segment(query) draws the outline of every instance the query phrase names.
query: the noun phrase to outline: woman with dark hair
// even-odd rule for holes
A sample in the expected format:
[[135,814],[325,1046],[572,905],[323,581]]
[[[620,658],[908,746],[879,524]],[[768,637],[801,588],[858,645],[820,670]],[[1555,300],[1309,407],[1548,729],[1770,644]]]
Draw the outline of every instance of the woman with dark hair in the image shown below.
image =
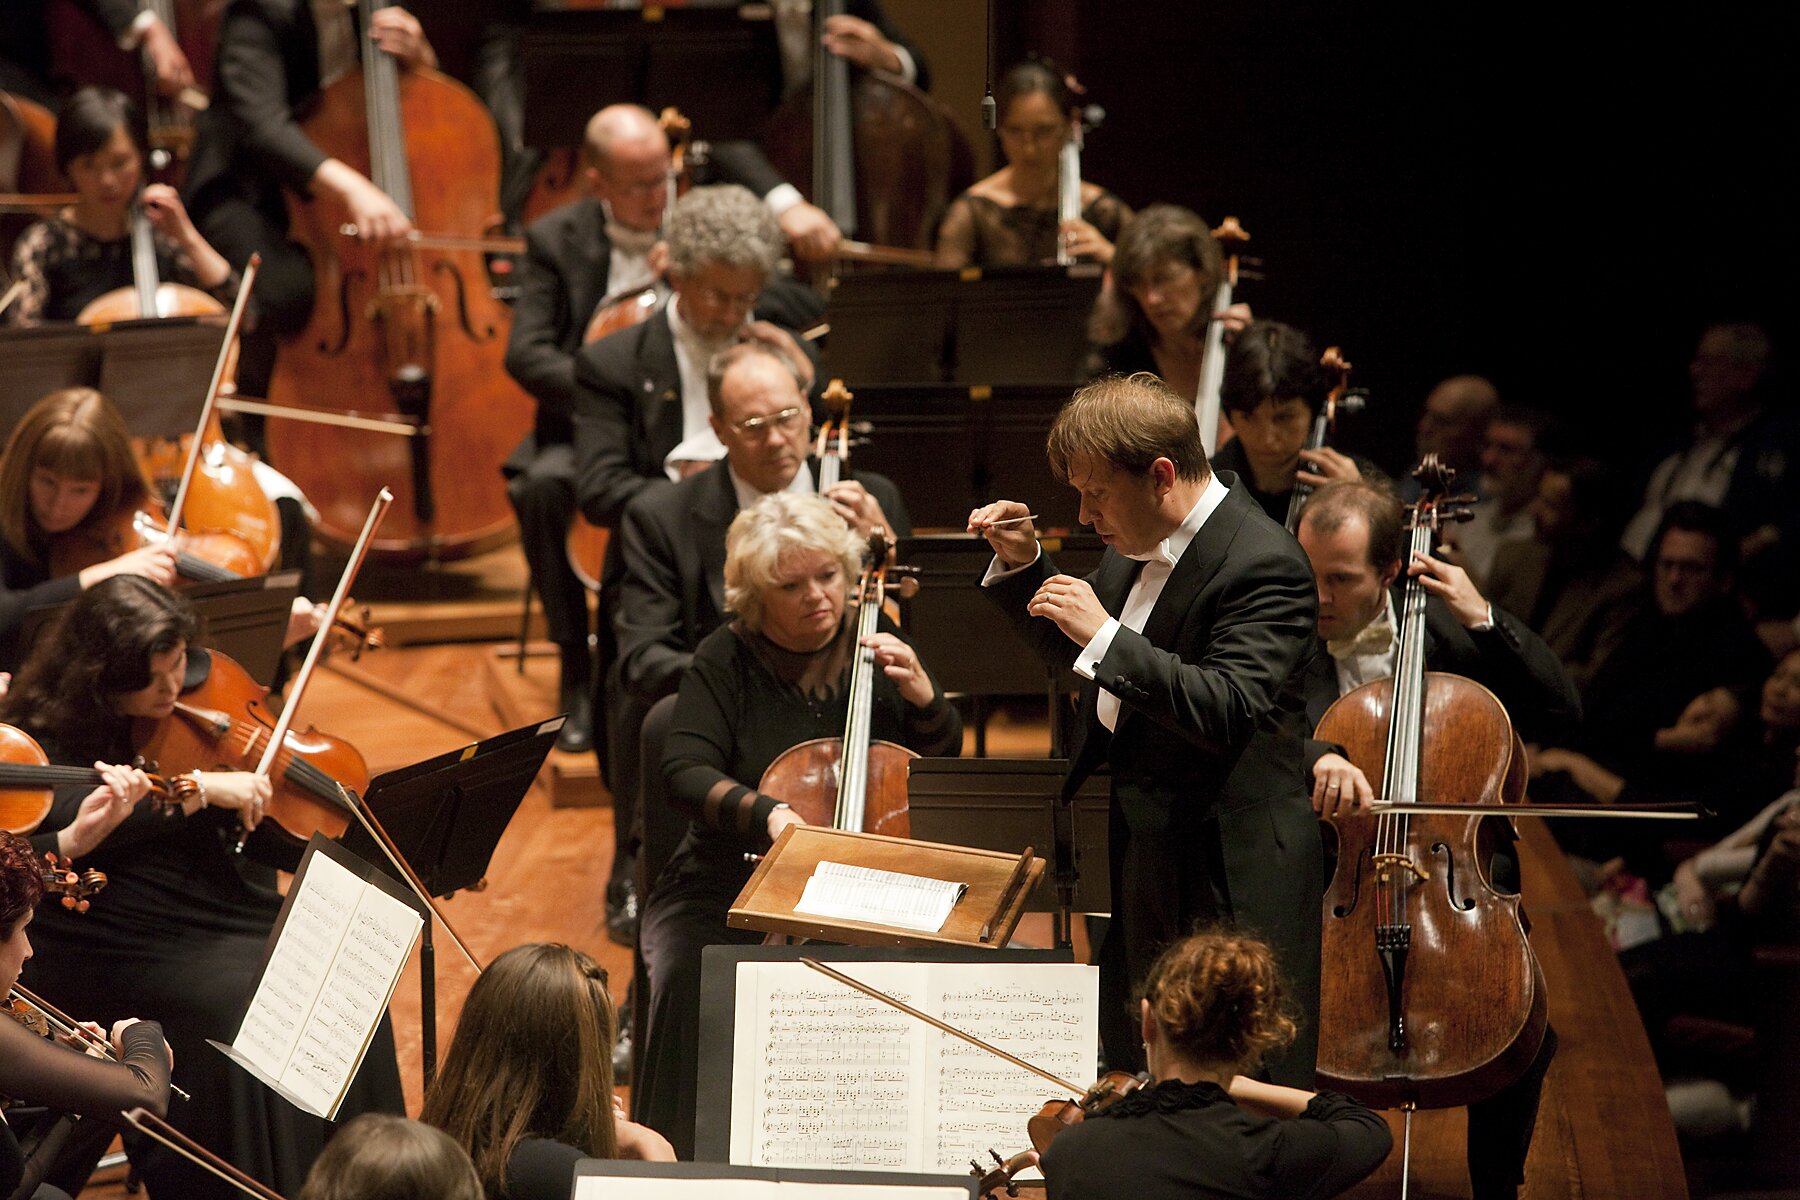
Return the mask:
[[[109,875],[109,886],[86,914],[47,907],[37,918],[33,934],[47,957],[31,965],[25,981],[59,1007],[107,1020],[138,1012],[160,1021],[183,1064],[184,1081],[196,1100],[176,1107],[170,1117],[178,1127],[252,1176],[290,1195],[325,1142],[327,1124],[293,1107],[205,1043],[232,1041],[281,903],[273,871],[234,852],[240,828],[254,828],[271,793],[267,778],[245,772],[204,770],[185,776],[179,805],[164,813],[136,803],[148,787],[140,773],[132,777],[126,799],[108,803],[99,790],[58,789],[49,815],[32,838],[34,848],[55,850]],[[80,593],[50,637],[37,647],[0,705],[0,719],[35,736],[52,763],[81,766],[131,761],[134,722],[168,720],[183,692],[205,681],[212,658],[196,644],[196,617],[186,600],[141,577],[117,574]],[[366,1110],[400,1111],[402,1100],[390,1029],[384,1020],[340,1111],[346,1117]],[[231,1199],[235,1191],[168,1152],[148,1147],[139,1166],[153,1200]]]
[[1265,1054],[1283,1047],[1296,1035],[1293,1021],[1282,1012],[1281,984],[1270,947],[1255,939],[1228,932],[1191,935],[1166,949],[1151,968],[1140,1003],[1141,1027],[1151,1082],[1058,1136],[1041,1160],[1050,1199],[1126,1194],[1139,1200],[1267,1197],[1304,1198],[1335,1196],[1372,1172],[1391,1150],[1392,1136],[1382,1117],[1346,1096],[1267,1084],[1248,1077]]
[[1221,388],[1221,406],[1235,436],[1216,451],[1212,466],[1234,472],[1271,519],[1284,524],[1296,481],[1316,487],[1335,480],[1362,478],[1357,462],[1329,446],[1309,451],[1304,444],[1334,382],[1320,362],[1320,354],[1305,333],[1285,323],[1263,320],[1236,336],[1227,354]]
[[54,147],[57,164],[76,189],[76,203],[26,229],[13,249],[12,275],[27,287],[3,316],[14,326],[73,320],[89,302],[114,289],[133,285],[129,231],[133,204],[140,204],[154,229],[159,279],[199,287],[229,306],[237,289],[238,275],[199,233],[174,188],[161,184],[143,184],[143,151],[137,136],[139,121],[135,106],[121,93],[105,87],[84,87],[72,95],[60,113]]
[[1059,223],[1059,164],[1062,147],[1070,135],[1070,114],[1075,101],[1062,75],[1042,61],[1027,61],[1008,70],[996,91],[999,145],[1007,164],[969,188],[949,205],[938,231],[936,253],[940,268],[1055,263],[1059,242],[1075,257],[1104,264],[1113,260],[1114,244],[1133,213],[1117,196],[1088,181],[1081,181],[1081,217]]
[[313,1166],[296,1200],[485,1200],[482,1186],[467,1153],[442,1131],[422,1122],[388,1114],[366,1113],[352,1120],[337,1132]]
[[[116,1122],[121,1111],[140,1106],[161,1116],[167,1109],[171,1056],[158,1024],[125,1017],[113,1025],[109,1039],[120,1060],[110,1063],[40,1037],[11,1020],[0,1020],[0,1095],[50,1110],[39,1126],[30,1131],[31,1151],[26,1153],[9,1124],[0,1119],[0,1197],[44,1200],[67,1195],[64,1191],[40,1187],[71,1129],[65,1113],[88,1118],[94,1122]],[[23,838],[0,830],[0,999],[9,994],[34,949],[27,931],[42,893],[43,862]],[[91,1155],[97,1157],[102,1146],[94,1145]]]
[[613,1094],[612,1055],[616,1032],[616,1014],[604,971],[589,955],[561,944],[526,944],[507,951],[492,962],[470,989],[445,1061],[427,1096],[421,1119],[444,1130],[470,1154],[489,1200],[564,1200],[570,1194],[576,1162],[585,1157],[674,1161],[674,1151],[660,1134],[622,1119]]

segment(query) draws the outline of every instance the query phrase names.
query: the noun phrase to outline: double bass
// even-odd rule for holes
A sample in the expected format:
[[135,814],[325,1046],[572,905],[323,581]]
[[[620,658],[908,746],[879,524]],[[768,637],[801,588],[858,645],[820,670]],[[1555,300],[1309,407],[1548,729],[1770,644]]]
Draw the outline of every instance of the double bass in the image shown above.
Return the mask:
[[[1336,869],[1325,897],[1318,1072],[1321,1083],[1382,1108],[1453,1107],[1489,1096],[1517,1079],[1537,1055],[1547,1026],[1543,977],[1527,936],[1519,897],[1492,888],[1486,870],[1505,830],[1496,810],[1522,800],[1526,778],[1524,749],[1503,706],[1489,690],[1466,677],[1424,670],[1426,592],[1415,576],[1405,584],[1395,675],[1363,686],[1337,700],[1319,722],[1317,738],[1344,746],[1348,759],[1363,768],[1379,798],[1379,811],[1333,817],[1339,848]],[[1425,490],[1411,512],[1409,561],[1428,552],[1442,523],[1467,518],[1469,498],[1450,495],[1453,474],[1430,454],[1416,471]],[[1465,816],[1441,814],[1461,802],[1484,810]],[[1411,815],[1412,804],[1431,807],[1434,815]]]
[[874,690],[874,651],[863,643],[876,632],[889,585],[887,576],[902,569],[886,566],[887,548],[884,534],[879,530],[870,538],[867,562],[853,599],[858,606],[855,659],[852,669],[844,734],[838,738],[816,738],[788,748],[767,767],[757,787],[760,792],[780,797],[809,824],[903,838],[911,836],[906,787],[910,761],[919,756],[907,748],[871,737]]
[[[514,535],[514,521],[499,468],[532,423],[532,402],[502,368],[511,313],[492,293],[482,256],[485,232],[497,223],[499,148],[492,118],[470,91],[440,73],[423,67],[402,72],[392,55],[370,48],[360,71],[351,71],[328,87],[301,129],[323,152],[365,173],[427,236],[380,246],[352,241],[344,208],[331,198],[288,195],[291,234],[310,254],[316,278],[314,309],[304,330],[281,346],[268,398],[276,406],[399,418],[413,427],[415,437],[371,437],[359,430],[309,421],[271,421],[267,434],[271,454],[320,512],[319,534],[343,546],[354,541],[370,494],[389,485],[398,498],[374,553],[405,561],[456,558],[501,545]],[[375,0],[358,0],[363,29],[371,26]]]

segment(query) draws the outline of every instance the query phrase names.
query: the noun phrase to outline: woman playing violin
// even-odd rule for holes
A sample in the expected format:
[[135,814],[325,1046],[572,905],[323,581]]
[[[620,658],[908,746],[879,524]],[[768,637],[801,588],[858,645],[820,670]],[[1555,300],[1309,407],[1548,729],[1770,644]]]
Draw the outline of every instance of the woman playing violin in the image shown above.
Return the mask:
[[23,326],[75,319],[88,303],[109,291],[133,285],[129,232],[133,204],[140,204],[154,231],[159,279],[199,287],[229,307],[238,286],[238,274],[199,233],[174,188],[161,184],[143,185],[143,152],[136,135],[140,125],[134,104],[119,91],[86,86],[70,97],[58,120],[54,149],[58,166],[69,178],[78,196],[77,203],[26,229],[13,250],[12,276],[26,282],[26,289],[4,315],[11,324]]
[[[734,519],[726,538],[725,597],[736,618],[701,641],[681,686],[664,746],[663,770],[672,804],[691,818],[690,828],[649,894],[639,937],[650,985],[650,1025],[634,1086],[635,1111],[688,1158],[692,1152],[701,948],[761,938],[726,926],[726,911],[753,871],[744,854],[764,851],[786,826],[804,822],[781,798],[759,792],[754,783],[784,750],[810,739],[842,735],[848,707],[847,681],[857,654],[855,614],[847,615],[847,591],[857,579],[866,546],[823,497],[783,492],[766,496]],[[903,636],[886,620],[868,642],[874,652],[872,736],[926,755],[956,755],[961,747],[961,721]]]
[[[179,805],[165,813],[134,803],[149,788],[140,771],[130,774],[125,801],[101,805],[78,789],[60,790],[33,843],[48,849],[52,838],[83,868],[98,867],[111,879],[102,901],[83,914],[46,908],[32,930],[40,948],[52,952],[27,972],[27,983],[57,1006],[110,1019],[137,1011],[160,1021],[183,1063],[194,1102],[180,1105],[171,1116],[179,1128],[248,1173],[291,1195],[325,1140],[326,1123],[301,1113],[204,1043],[209,1038],[231,1042],[280,904],[272,871],[233,853],[241,829],[255,826],[271,793],[268,779],[247,772],[191,771]],[[183,691],[204,681],[213,661],[195,642],[197,621],[185,599],[140,576],[116,575],[84,591],[25,665],[0,707],[0,718],[33,734],[53,763],[130,762],[136,729],[170,718]],[[399,1111],[402,1100],[390,1032],[385,1022],[344,1104],[346,1116],[367,1109]],[[230,1197],[237,1193],[170,1154],[152,1149],[140,1163],[152,1200]]]
[[1152,1083],[1129,1093],[1058,1135],[1040,1161],[1050,1199],[1126,1194],[1139,1200],[1264,1197],[1303,1198],[1335,1196],[1369,1174],[1387,1157],[1393,1139],[1383,1118],[1348,1097],[1268,1084],[1248,1077],[1263,1055],[1293,1039],[1296,1026],[1282,1011],[1280,983],[1270,948],[1254,938],[1228,933],[1189,935],[1163,952],[1151,969],[1140,1004],[1142,1034]]
[[[8,1123],[0,1119],[0,1196],[25,1200],[65,1196],[64,1191],[40,1190],[70,1132],[60,1113],[88,1117],[94,1125],[115,1120],[120,1111],[140,1106],[162,1116],[168,1103],[171,1055],[157,1023],[127,1018],[115,1022],[109,1039],[120,1061],[109,1062],[45,1040],[12,1021],[0,1019],[0,1096],[50,1109],[56,1122],[27,1156]],[[43,892],[43,862],[23,838],[0,831],[0,999],[9,994],[34,950],[27,931]],[[74,1174],[57,1173],[57,1183],[76,1192],[112,1132],[108,1124],[101,1144],[93,1145],[84,1162],[73,1150],[62,1160]]]
[[1081,218],[1058,223],[1059,163],[1062,148],[1071,133],[1070,114],[1075,101],[1067,82],[1058,72],[1040,61],[1027,61],[1008,70],[997,90],[999,144],[1007,165],[973,185],[951,203],[939,227],[936,249],[937,264],[946,268],[1053,263],[1058,260],[1058,240],[1076,258],[1105,264],[1113,260],[1114,244],[1133,213],[1118,197],[1093,183],[1081,181]]
[[489,1200],[566,1200],[579,1159],[590,1157],[674,1161],[674,1151],[660,1134],[624,1119],[613,1094],[612,1054],[618,1024],[604,969],[585,953],[560,944],[527,944],[508,950],[489,965],[470,990],[442,1068],[427,1096],[421,1119],[446,1131],[471,1154]]

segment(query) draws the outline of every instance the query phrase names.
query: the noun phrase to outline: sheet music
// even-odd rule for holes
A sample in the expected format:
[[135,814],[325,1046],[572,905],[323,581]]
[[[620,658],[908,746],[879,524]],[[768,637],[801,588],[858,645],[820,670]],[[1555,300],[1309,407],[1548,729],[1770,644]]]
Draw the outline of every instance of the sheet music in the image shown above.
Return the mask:
[[324,854],[310,851],[272,952],[230,1052],[252,1072],[300,1108],[330,1120],[357,1069],[423,925],[419,913]]
[[793,911],[935,933],[941,930],[952,909],[968,890],[968,884],[828,861],[819,861]]
[[[1023,1145],[1026,1123],[1056,1091],[1053,1084],[796,963],[743,961],[738,968],[730,1161],[744,1165],[959,1172],[991,1146]],[[844,966],[846,973],[1084,1087],[1092,1079],[1098,1050],[1097,969],[1073,964],[855,962]]]

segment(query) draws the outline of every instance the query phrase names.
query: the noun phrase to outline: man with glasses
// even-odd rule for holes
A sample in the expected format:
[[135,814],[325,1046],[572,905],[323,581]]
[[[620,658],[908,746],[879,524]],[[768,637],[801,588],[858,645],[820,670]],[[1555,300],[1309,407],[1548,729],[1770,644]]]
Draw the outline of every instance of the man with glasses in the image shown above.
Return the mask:
[[[707,368],[714,356],[745,340],[769,345],[789,357],[809,390],[815,373],[807,352],[791,332],[813,315],[811,294],[784,280],[766,289],[784,248],[781,230],[765,204],[744,187],[725,185],[694,188],[678,202],[666,228],[668,301],[648,319],[580,349],[573,357],[573,463],[576,499],[587,518],[604,528],[614,528],[627,505],[644,490],[677,481],[723,458],[727,448],[713,427],[707,392]],[[596,722],[596,741],[607,783],[613,794],[617,847],[609,893],[608,934],[625,943],[635,935],[629,855],[638,782],[635,732],[642,714],[627,702],[614,664],[613,623],[618,607],[618,540],[609,545],[599,598],[597,674],[602,719]]]

